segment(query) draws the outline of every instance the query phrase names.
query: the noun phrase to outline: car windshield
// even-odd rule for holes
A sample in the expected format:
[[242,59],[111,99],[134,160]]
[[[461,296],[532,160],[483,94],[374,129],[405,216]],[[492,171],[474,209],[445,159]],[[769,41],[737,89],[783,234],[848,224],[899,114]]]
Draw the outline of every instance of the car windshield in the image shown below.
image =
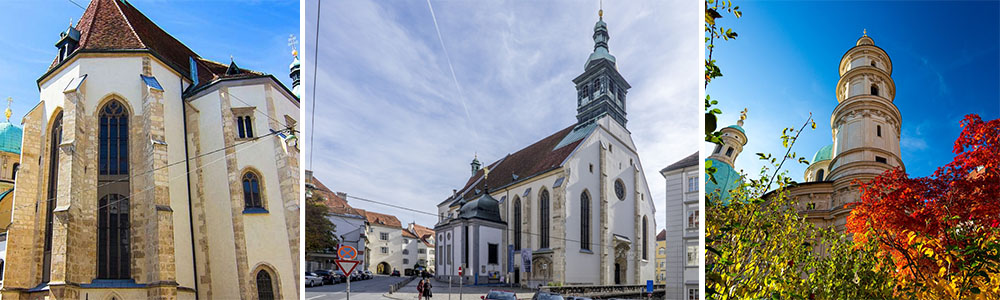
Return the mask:
[[487,294],[486,299],[508,300],[516,300],[515,294],[508,292],[495,291],[491,291]]
[[537,298],[537,299],[542,300],[564,300],[564,299],[561,295],[555,294],[539,294]]

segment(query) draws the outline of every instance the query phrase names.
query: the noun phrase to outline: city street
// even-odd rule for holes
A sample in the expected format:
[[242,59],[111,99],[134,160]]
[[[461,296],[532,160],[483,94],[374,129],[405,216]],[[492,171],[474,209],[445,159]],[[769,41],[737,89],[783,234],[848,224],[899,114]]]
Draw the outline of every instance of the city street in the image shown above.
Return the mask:
[[[371,279],[351,282],[351,298],[360,300],[369,299],[385,299],[382,295],[388,292],[389,286],[393,284],[404,280],[407,277],[393,277],[381,275],[377,275]],[[332,285],[328,285],[306,288],[305,291],[305,300],[347,299],[345,282]]]

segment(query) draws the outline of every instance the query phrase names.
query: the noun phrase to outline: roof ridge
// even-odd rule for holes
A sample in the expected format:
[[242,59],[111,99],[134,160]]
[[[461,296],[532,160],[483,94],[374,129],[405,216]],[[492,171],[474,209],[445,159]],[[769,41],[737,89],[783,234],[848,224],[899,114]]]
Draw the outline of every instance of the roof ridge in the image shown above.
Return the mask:
[[128,26],[129,30],[136,38],[143,47],[152,50],[149,46],[143,39],[136,31],[134,26],[129,18],[125,14],[122,10],[120,6],[122,1],[112,0],[115,4],[115,8],[118,10],[119,16],[120,14]]

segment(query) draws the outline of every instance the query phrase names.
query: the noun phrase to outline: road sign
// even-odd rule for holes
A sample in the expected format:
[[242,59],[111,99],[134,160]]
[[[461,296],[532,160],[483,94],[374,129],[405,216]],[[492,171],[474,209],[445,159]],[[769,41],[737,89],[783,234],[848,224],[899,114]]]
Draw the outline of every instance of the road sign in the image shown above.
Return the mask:
[[647,293],[651,293],[653,292],[654,282],[653,280],[647,280],[646,285],[646,287]]
[[349,277],[357,266],[360,264],[360,261],[346,260],[341,260],[337,259],[339,260],[335,260],[336,265],[343,271],[345,275]]
[[461,267],[459,267],[458,273],[461,277],[463,274],[463,268]]
[[343,245],[339,248],[338,253],[338,258],[342,260],[354,260],[357,256],[357,251],[354,247],[346,245]]

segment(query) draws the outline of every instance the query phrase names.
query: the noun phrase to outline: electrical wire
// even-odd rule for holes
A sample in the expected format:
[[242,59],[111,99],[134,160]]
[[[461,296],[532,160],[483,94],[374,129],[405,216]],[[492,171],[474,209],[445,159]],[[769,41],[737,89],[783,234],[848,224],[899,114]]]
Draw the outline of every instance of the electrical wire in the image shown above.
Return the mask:
[[316,82],[316,78],[318,71],[317,67],[318,65],[318,56],[319,32],[321,20],[321,0],[317,0],[317,7],[316,30],[314,40],[314,51],[312,54],[312,59],[314,63],[314,67],[312,69],[313,76],[312,87],[312,106],[310,121],[310,128],[311,130],[308,150],[309,154],[309,169],[312,169],[313,161],[315,129],[316,94],[317,87]]

